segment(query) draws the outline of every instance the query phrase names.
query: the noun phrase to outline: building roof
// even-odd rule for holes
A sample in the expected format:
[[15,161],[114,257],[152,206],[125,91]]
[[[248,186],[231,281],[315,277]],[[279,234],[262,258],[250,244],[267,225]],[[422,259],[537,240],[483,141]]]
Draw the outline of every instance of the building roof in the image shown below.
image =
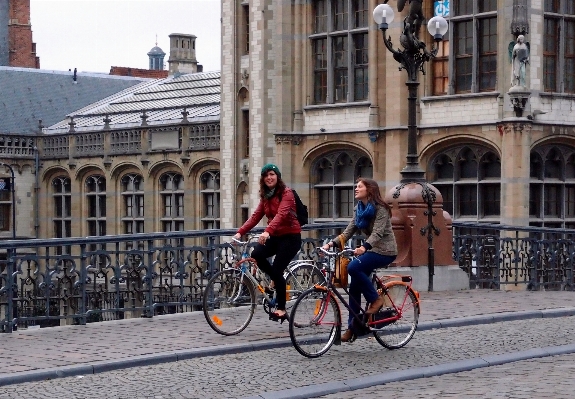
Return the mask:
[[73,78],[73,72],[44,70],[26,68],[4,67],[0,66],[0,133],[34,134],[38,132],[39,120],[42,120],[42,125],[49,126],[60,121],[72,112],[111,95],[150,79],[81,72],[77,73],[77,79],[75,84]]
[[166,55],[166,54],[160,47],[156,46],[155,46],[146,54],[149,55]]
[[[219,121],[220,115],[220,72],[207,72],[205,73],[195,73],[144,82],[73,112],[67,115],[73,118],[75,131],[86,131],[101,130],[105,126],[104,119],[108,119],[111,128],[122,128],[138,126],[142,125],[142,116],[145,110],[147,124],[158,126],[182,122],[183,112],[187,111],[187,119],[191,122],[202,122]],[[44,129],[44,133],[64,133],[69,131],[69,118]]]

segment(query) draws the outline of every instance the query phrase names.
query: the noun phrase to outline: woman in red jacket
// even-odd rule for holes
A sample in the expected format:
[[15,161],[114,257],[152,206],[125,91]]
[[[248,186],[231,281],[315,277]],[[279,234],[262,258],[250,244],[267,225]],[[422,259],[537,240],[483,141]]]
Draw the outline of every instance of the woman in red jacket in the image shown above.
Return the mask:
[[[260,235],[259,240],[251,254],[260,269],[269,275],[274,284],[276,290],[277,310],[270,314],[270,319],[282,322],[288,318],[285,310],[286,298],[286,282],[283,276],[284,270],[301,248],[301,228],[297,219],[295,199],[292,191],[281,179],[280,169],[275,164],[265,164],[261,171],[260,186],[260,202],[253,214],[238,230],[234,238],[238,239],[256,226],[265,215],[268,219],[268,223],[264,232]],[[267,259],[275,254],[272,266]]]

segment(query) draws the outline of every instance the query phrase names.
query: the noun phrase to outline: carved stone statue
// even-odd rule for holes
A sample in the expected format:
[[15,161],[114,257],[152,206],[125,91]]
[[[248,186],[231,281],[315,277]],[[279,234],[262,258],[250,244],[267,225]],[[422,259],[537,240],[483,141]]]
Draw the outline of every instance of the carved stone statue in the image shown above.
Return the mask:
[[[512,66],[512,77],[511,86],[514,87],[518,86],[521,87],[526,87],[526,66],[529,62],[529,44],[525,43],[525,39],[523,35],[519,35],[516,42],[513,46],[510,53]],[[510,48],[513,43],[514,42],[510,43]]]

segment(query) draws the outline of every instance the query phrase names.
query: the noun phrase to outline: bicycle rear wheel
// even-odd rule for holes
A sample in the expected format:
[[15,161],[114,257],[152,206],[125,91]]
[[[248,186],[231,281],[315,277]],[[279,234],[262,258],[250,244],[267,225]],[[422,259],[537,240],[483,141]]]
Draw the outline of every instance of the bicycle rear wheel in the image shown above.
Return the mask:
[[322,285],[326,285],[325,277],[320,269],[319,269],[312,264],[306,263],[297,264],[285,273],[286,284],[287,302],[286,306],[289,307],[295,305],[295,300],[305,291],[317,284]]
[[405,285],[391,283],[386,285],[388,292],[384,295],[385,301],[383,308],[377,313],[384,314],[384,318],[393,317],[399,313],[399,318],[394,321],[381,323],[381,328],[372,327],[373,335],[380,344],[389,349],[397,349],[406,345],[412,338],[417,328],[419,313],[419,307],[417,299],[412,289]]
[[340,312],[335,298],[326,291],[312,288],[299,296],[291,312],[289,328],[290,338],[295,349],[301,354],[309,358],[315,358],[324,354],[333,344],[337,336],[340,332],[341,318]]
[[226,269],[215,274],[209,281],[204,291],[203,300],[203,311],[207,322],[213,330],[223,335],[234,335],[239,333],[247,327],[253,316],[256,306],[256,297],[253,285],[247,277],[243,276],[241,270],[233,269]]

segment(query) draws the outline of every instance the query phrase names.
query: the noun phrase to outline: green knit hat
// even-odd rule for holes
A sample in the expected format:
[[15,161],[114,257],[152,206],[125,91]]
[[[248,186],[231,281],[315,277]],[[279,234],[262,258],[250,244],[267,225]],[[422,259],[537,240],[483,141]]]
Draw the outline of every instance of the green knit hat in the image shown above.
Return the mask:
[[278,167],[274,164],[270,164],[267,164],[262,167],[261,174],[262,176],[266,174],[266,173],[270,171],[274,171],[276,175],[280,178],[281,178],[281,173]]

